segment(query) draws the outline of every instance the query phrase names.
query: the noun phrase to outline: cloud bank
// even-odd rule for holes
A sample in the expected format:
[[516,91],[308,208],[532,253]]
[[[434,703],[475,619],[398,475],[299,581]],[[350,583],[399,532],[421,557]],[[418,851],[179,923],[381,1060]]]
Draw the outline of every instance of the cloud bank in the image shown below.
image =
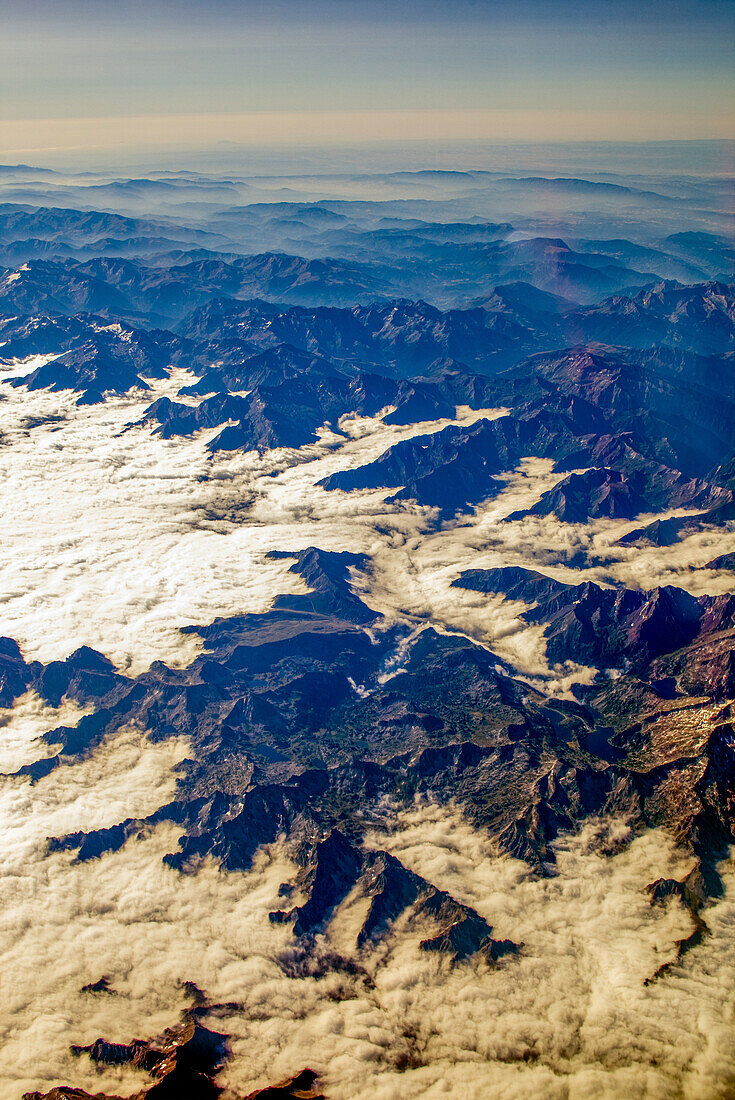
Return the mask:
[[[317,950],[351,949],[365,976],[330,971],[321,979],[288,977],[278,962],[291,943],[288,927],[269,923],[268,912],[278,905],[278,886],[296,873],[282,842],[260,852],[249,874],[224,873],[208,862],[194,875],[181,875],[161,863],[162,854],[175,848],[178,831],[167,824],[129,841],[121,851],[78,865],[68,853],[47,853],[44,837],[74,828],[110,825],[127,812],[146,813],[171,798],[176,765],[187,749],[180,741],[153,745],[132,729],[100,747],[88,761],[54,773],[34,786],[6,778],[0,799],[6,846],[2,855],[0,961],[7,985],[0,1018],[4,1054],[0,1077],[3,1095],[15,1100],[28,1088],[63,1082],[130,1095],[143,1084],[140,1075],[71,1057],[69,1043],[89,1043],[100,1035],[121,1042],[162,1029],[190,1002],[182,983],[193,980],[217,1004],[210,1025],[231,1035],[232,1057],[221,1081],[239,1095],[311,1064],[334,1100],[438,1096],[451,1092],[479,1100],[489,1089],[509,1100],[533,1095],[563,1098],[725,1097],[734,1079],[735,965],[731,947],[733,863],[723,866],[726,895],[705,912],[711,936],[656,982],[643,985],[662,963],[675,960],[675,943],[691,930],[691,915],[676,901],[652,907],[645,887],[656,876],[682,876],[691,864],[662,829],[630,839],[625,825],[615,820],[589,823],[578,836],[558,840],[556,877],[537,880],[523,863],[497,854],[487,839],[451,808],[421,804],[395,817],[386,807],[386,828],[369,835],[366,844],[391,850],[409,867],[478,910],[494,927],[494,934],[524,942],[521,953],[492,967],[481,961],[455,965],[419,949],[420,936],[400,919],[378,951],[354,954],[360,908],[348,897],[317,945]],[[82,992],[105,976],[113,993]]]
[[[442,429],[448,420],[396,428],[377,418],[348,417],[322,431],[319,442],[299,449],[211,455],[205,447],[219,427],[186,438],[162,439],[146,427],[132,427],[153,398],[174,393],[193,376],[177,369],[151,393],[109,399],[102,404],[77,407],[71,393],[25,392],[1,382],[4,422],[0,462],[0,567],[6,580],[1,608],[4,633],[18,639],[27,657],[50,661],[85,643],[109,656],[121,670],[136,674],[157,658],[182,667],[196,656],[198,639],[180,633],[181,626],[205,624],[224,614],[266,611],[276,595],[307,590],[284,562],[267,559],[268,550],[297,550],[310,546],[368,554],[370,571],[353,579],[364,600],[390,620],[433,621],[439,628],[464,633],[490,647],[528,677],[540,677],[562,689],[591,673],[577,667],[548,669],[542,631],[518,620],[526,605],[450,588],[462,569],[521,563],[575,584],[584,579],[642,587],[672,582],[696,594],[725,592],[733,583],[728,572],[696,569],[733,545],[729,531],[693,534],[671,548],[618,547],[620,536],[640,523],[600,520],[585,525],[561,524],[553,516],[507,521],[505,517],[532,504],[561,478],[546,460],[529,459],[507,477],[503,491],[468,517],[437,527],[433,511],[408,502],[386,504],[390,491],[328,492],[316,483],[333,472],[367,464],[401,439]],[[457,422],[467,424],[504,411],[457,409]]]

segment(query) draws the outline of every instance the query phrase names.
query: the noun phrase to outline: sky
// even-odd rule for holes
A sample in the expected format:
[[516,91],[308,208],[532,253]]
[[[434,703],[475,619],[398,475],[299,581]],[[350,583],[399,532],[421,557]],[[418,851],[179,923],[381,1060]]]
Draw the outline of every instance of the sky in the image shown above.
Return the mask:
[[112,147],[202,147],[220,142],[329,144],[349,141],[482,140],[488,141],[663,140],[734,137],[735,133],[735,0],[361,0],[208,0],[0,0],[0,156],[5,162],[66,150]]

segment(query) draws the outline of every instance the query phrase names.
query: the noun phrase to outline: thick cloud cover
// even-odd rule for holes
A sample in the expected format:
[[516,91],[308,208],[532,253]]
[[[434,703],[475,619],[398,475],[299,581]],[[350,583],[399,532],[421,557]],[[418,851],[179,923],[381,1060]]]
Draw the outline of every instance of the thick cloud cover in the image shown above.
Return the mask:
[[[479,962],[456,966],[419,950],[417,935],[400,924],[381,949],[362,960],[371,981],[333,971],[321,979],[287,977],[277,960],[290,944],[290,931],[267,920],[281,884],[295,872],[282,843],[260,854],[248,875],[225,874],[209,863],[183,877],[160,862],[176,845],[177,829],[162,825],[96,861],[75,865],[71,854],[47,852],[45,838],[149,813],[170,800],[186,745],[176,739],[152,745],[143,730],[127,729],[73,767],[58,769],[37,784],[0,777],[0,811],[5,837],[1,868],[0,964],[9,992],[0,1011],[3,1096],[63,1081],[132,1094],[142,1079],[73,1059],[67,1047],[96,1039],[128,1040],[170,1024],[188,1000],[182,982],[194,981],[216,1002],[240,1004],[223,1010],[216,1026],[233,1034],[228,1083],[241,1092],[313,1063],[334,1099],[446,1095],[561,1098],[726,1097],[735,1080],[732,867],[725,868],[726,895],[705,913],[711,936],[651,986],[643,981],[675,956],[675,943],[691,931],[691,916],[675,902],[652,908],[644,887],[657,876],[683,875],[690,865],[661,830],[630,839],[620,822],[592,823],[577,837],[559,841],[557,877],[533,880],[524,864],[499,856],[455,811],[423,805],[392,820],[369,843],[394,851],[408,866],[476,908],[494,927],[494,935],[524,942],[522,954],[491,969]],[[727,532],[693,535],[672,548],[629,549],[616,544],[635,524],[599,520],[581,527],[539,516],[506,523],[505,517],[532,504],[560,478],[546,461],[528,460],[508,476],[502,492],[471,516],[439,527],[435,513],[410,503],[386,505],[390,492],[327,492],[316,483],[333,472],[369,462],[398,440],[443,427],[446,421],[400,428],[375,419],[346,418],[301,450],[210,456],[205,444],[218,430],[166,441],[136,423],[153,397],[173,392],[192,377],[177,371],[154,391],[77,408],[71,393],[25,392],[0,382],[2,405],[0,569],[4,570],[3,632],[18,639],[28,657],[61,658],[83,643],[98,648],[124,669],[137,673],[158,658],[179,666],[193,659],[198,642],[179,628],[244,611],[265,611],[276,594],[306,590],[287,560],[268,560],[266,552],[315,546],[368,554],[371,562],[352,578],[363,599],[388,618],[465,633],[507,658],[525,675],[561,692],[592,671],[574,666],[548,669],[541,630],[518,620],[526,605],[450,587],[462,569],[524,563],[570,582],[678,583],[696,593],[725,591],[732,577],[688,566],[704,564],[727,549]],[[60,723],[73,724],[83,712],[68,702],[52,709],[30,693],[2,716],[0,770],[8,772],[50,750],[36,739]],[[361,903],[347,899],[322,946],[353,950]],[[116,994],[81,992],[105,975]],[[468,424],[483,414],[459,409],[459,420]]]
[[62,726],[74,727],[83,716],[91,711],[91,707],[84,707],[64,697],[58,707],[50,706],[32,690],[17,699],[13,708],[0,708],[0,774],[10,774],[42,757],[53,756],[59,747],[39,741],[43,735]]
[[[5,580],[2,614],[4,632],[18,639],[28,657],[60,659],[82,643],[101,650],[123,670],[139,672],[157,658],[179,666],[192,660],[199,642],[179,628],[241,611],[265,611],[276,594],[306,590],[285,562],[267,560],[268,550],[297,550],[310,545],[369,554],[371,572],[355,579],[367,602],[386,615],[463,632],[492,647],[526,675],[553,680],[559,690],[590,673],[573,666],[552,671],[547,668],[541,629],[518,621],[524,605],[450,588],[462,569],[525,563],[571,582],[586,579],[644,587],[673,582],[695,593],[726,591],[732,576],[689,566],[703,565],[732,545],[728,532],[696,533],[671,548],[617,547],[618,538],[635,524],[603,519],[585,525],[561,524],[552,515],[507,522],[504,517],[533,503],[560,479],[547,461],[528,459],[508,477],[503,491],[468,518],[437,527],[433,511],[410,503],[386,505],[390,491],[328,492],[316,483],[331,473],[368,463],[400,439],[445,427],[447,420],[404,427],[388,426],[378,418],[344,417],[334,431],[326,426],[318,443],[300,449],[211,455],[205,446],[219,428],[188,438],[161,439],[147,427],[134,427],[153,397],[176,392],[192,376],[178,369],[152,393],[109,399],[102,404],[78,407],[72,393],[26,392],[1,382],[3,433],[0,460],[0,564]],[[503,413],[459,408],[456,415],[462,424]]]
[[[4,840],[0,866],[0,892],[2,899],[0,934],[4,988],[0,1032],[3,1050],[2,1095],[10,1095],[11,1083],[28,1088],[58,1075],[71,1058],[68,1049],[76,1021],[84,1018],[82,1000],[94,1017],[107,1005],[80,993],[81,986],[100,977],[91,974],[129,921],[134,894],[136,854],[131,847],[131,874],[125,874],[125,859],[117,866],[96,864],[91,875],[83,876],[64,854],[47,855],[46,838],[75,828],[111,827],[131,812],[150,813],[173,795],[176,765],[185,755],[186,745],[175,740],[153,745],[138,731],[129,728],[83,763],[50,776],[37,786],[7,776],[0,780],[0,816]],[[142,892],[156,885],[150,878]]]
[[[443,428],[447,421],[404,428],[390,428],[378,420],[348,418],[341,436],[326,430],[320,443],[294,451],[211,457],[205,446],[219,429],[202,432],[192,439],[161,440],[147,427],[125,429],[140,418],[153,397],[175,392],[190,377],[179,370],[153,394],[108,399],[103,405],[76,407],[74,394],[2,389],[4,424],[0,463],[0,566],[6,579],[2,613],[5,632],[21,641],[27,655],[47,660],[64,657],[80,643],[102,650],[121,668],[139,671],[157,657],[179,665],[191,661],[196,643],[178,632],[181,625],[206,623],[232,611],[266,611],[276,593],[306,590],[285,564],[266,561],[270,549],[299,549],[315,542],[328,548],[367,547],[385,494],[373,494],[359,503],[312,487],[315,481],[336,469],[368,462],[394,443],[420,431]],[[480,415],[460,409],[467,423]]]
[[[685,874],[690,862],[663,831],[650,831],[631,841],[621,821],[591,822],[579,836],[557,842],[558,875],[535,880],[523,863],[499,855],[455,810],[423,804],[394,818],[386,807],[386,828],[368,837],[367,844],[391,849],[408,866],[476,908],[503,935],[524,943],[521,953],[492,967],[476,961],[457,965],[418,949],[419,935],[399,920],[382,948],[359,958],[370,979],[330,971],[322,979],[288,977],[276,961],[288,950],[290,929],[268,922],[279,886],[296,871],[280,844],[259,854],[251,873],[225,874],[209,863],[184,877],[160,862],[176,843],[177,829],[163,825],[96,861],[76,865],[68,853],[46,854],[45,837],[68,829],[111,825],[126,812],[147,813],[171,797],[176,765],[187,749],[179,742],[152,745],[141,732],[129,730],[103,746],[88,761],[54,773],[34,786],[5,778],[0,801],[6,844],[2,855],[0,957],[6,991],[0,1015],[4,1053],[0,1077],[2,1095],[14,1100],[27,1088],[66,1081],[130,1095],[142,1083],[139,1075],[111,1068],[100,1072],[68,1052],[69,1043],[91,1043],[99,1034],[122,1042],[169,1025],[189,1000],[183,982],[193,981],[224,1007],[212,1016],[212,1025],[231,1034],[233,1056],[223,1080],[240,1093],[309,1064],[321,1071],[328,1094],[338,1100],[442,1095],[526,1097],[725,1097],[735,1074],[731,1040],[735,1011],[735,962],[731,946],[733,869],[724,867],[727,894],[705,913],[712,935],[662,978],[643,985],[662,963],[675,959],[675,943],[691,930],[691,916],[676,902],[653,908],[644,889],[653,877]],[[348,897],[316,949],[353,949],[360,904]],[[104,975],[115,993],[82,992]]]

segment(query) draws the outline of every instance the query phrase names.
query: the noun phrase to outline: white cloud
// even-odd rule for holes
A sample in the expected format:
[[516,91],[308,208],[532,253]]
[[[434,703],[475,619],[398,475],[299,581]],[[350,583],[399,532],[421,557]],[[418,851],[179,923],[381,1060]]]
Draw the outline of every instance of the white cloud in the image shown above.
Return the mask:
[[[662,830],[646,832],[612,857],[598,853],[595,838],[629,841],[626,826],[615,821],[588,825],[579,836],[558,841],[556,878],[535,880],[522,863],[497,854],[487,839],[452,809],[417,804],[367,841],[393,851],[405,864],[480,912],[494,927],[494,936],[524,942],[523,952],[493,968],[477,961],[456,967],[418,950],[418,935],[400,922],[382,948],[359,957],[374,985],[332,971],[320,980],[287,978],[275,961],[290,941],[290,928],[269,923],[280,883],[296,873],[281,843],[259,853],[250,873],[226,874],[207,861],[195,875],[180,875],[161,864],[162,855],[175,849],[179,829],[164,824],[97,860],[76,864],[71,853],[47,853],[44,838],[71,830],[107,827],[129,814],[144,815],[172,798],[176,764],[187,752],[184,742],[153,743],[132,728],[100,746],[86,762],[54,772],[34,786],[10,777],[0,781],[0,815],[5,841],[0,860],[0,962],[6,989],[0,1011],[0,1093],[18,1100],[23,1090],[63,1082],[130,1095],[144,1078],[113,1067],[100,1072],[68,1052],[70,1043],[89,1043],[100,1035],[123,1042],[170,1026],[187,1002],[181,982],[194,981],[216,1002],[239,1002],[211,1024],[232,1035],[233,1057],[224,1078],[240,1094],[311,1064],[320,1071],[333,1100],[457,1094],[480,1098],[491,1087],[510,1100],[533,1096],[616,1097],[683,1096],[698,1100],[721,1093],[735,1066],[732,1050],[735,976],[731,931],[734,915],[732,866],[725,869],[726,896],[705,913],[713,935],[657,983],[642,985],[691,929],[691,917],[676,904],[651,908],[644,886],[658,875],[683,875],[692,862]],[[346,903],[323,945],[353,951],[360,905]],[[83,994],[80,987],[105,975],[117,993],[113,996]]]
[[8,378],[17,378],[24,377],[43,366],[57,357],[57,352],[44,354],[35,355],[22,359],[0,360],[0,374],[6,376],[5,381]]
[[[305,592],[305,586],[284,561],[268,561],[269,549],[296,550],[315,544],[325,549],[363,552],[371,557],[370,574],[353,578],[368,604],[389,617],[464,633],[496,651],[525,675],[560,693],[592,673],[576,665],[548,669],[541,627],[530,627],[518,617],[527,605],[450,587],[463,569],[515,564],[536,568],[573,584],[585,579],[645,586],[674,582],[696,593],[727,591],[730,576],[688,566],[701,565],[733,544],[729,532],[698,534],[671,548],[620,548],[616,541],[636,524],[603,519],[582,526],[560,523],[552,516],[507,522],[510,513],[530,506],[560,479],[548,460],[526,459],[507,477],[502,491],[473,514],[436,529],[434,511],[411,503],[385,504],[391,490],[329,493],[316,483],[333,472],[369,463],[399,440],[445,427],[446,420],[405,427],[388,426],[378,418],[342,417],[338,434],[325,426],[317,443],[297,449],[209,455],[205,445],[220,429],[205,430],[190,438],[162,439],[145,426],[125,430],[158,394],[173,394],[193,376],[178,369],[152,393],[113,398],[100,405],[77,407],[73,393],[26,392],[2,384],[4,445],[0,450],[0,561],[6,585],[0,606],[4,632],[19,640],[27,656],[49,661],[84,643],[101,650],[122,669],[136,674],[157,658],[179,666],[189,663],[200,649],[197,636],[180,634],[180,626],[206,624],[219,615],[266,611],[276,594]],[[458,423],[471,424],[482,416],[503,415],[504,410],[476,412],[464,407],[457,409]],[[584,568],[572,557],[580,552],[594,559]],[[29,417],[46,421],[28,427]]]
[[0,774],[9,774],[37,760],[55,755],[59,748],[40,740],[44,734],[61,726],[74,727],[84,715],[91,713],[92,707],[79,705],[73,700],[63,699],[58,707],[48,705],[32,689],[16,700],[14,706],[0,709]]
[[[288,572],[289,562],[269,562],[265,556],[270,549],[299,549],[314,543],[333,549],[369,549],[377,516],[387,512],[380,494],[363,494],[359,501],[315,487],[315,482],[335,470],[370,461],[395,442],[423,430],[438,430],[447,420],[404,428],[386,426],[376,418],[349,418],[350,442],[325,429],[319,443],[296,450],[210,456],[205,445],[220,429],[201,432],[195,438],[163,440],[146,427],[125,430],[158,394],[173,393],[191,376],[177,370],[151,394],[109,398],[104,404],[76,407],[76,394],[17,390],[2,386],[5,446],[0,449],[0,565],[6,582],[0,608],[5,632],[20,642],[27,656],[47,660],[64,657],[81,643],[102,650],[123,670],[142,671],[157,657],[178,666],[190,663],[197,651],[197,639],[179,634],[180,626],[207,623],[219,615],[266,610],[277,593],[306,591],[302,580]],[[472,423],[481,414],[460,408],[462,422]],[[48,420],[29,429],[28,417]]]
[[[535,882],[521,864],[500,856],[456,814],[425,807],[403,815],[389,835],[374,838],[432,881],[479,909],[500,936],[525,941],[524,953],[491,970],[479,963],[457,968],[419,951],[415,935],[396,935],[366,963],[375,989],[334,972],[320,980],[287,978],[274,962],[290,931],[267,921],[280,883],[294,872],[281,845],[259,855],[252,873],[231,876],[206,863],[195,876],[181,876],[162,865],[161,856],[175,848],[178,831],[165,825],[99,860],[77,866],[69,853],[46,853],[45,837],[148,813],[171,798],[182,742],[150,743],[141,731],[127,729],[74,767],[59,769],[36,784],[0,778],[0,808],[5,838],[1,866],[0,963],[11,993],[0,1010],[4,1050],[0,1081],[9,1098],[64,1079],[94,1089],[133,1093],[142,1079],[71,1059],[68,1043],[147,1035],[172,1022],[185,1002],[180,982],[194,980],[214,999],[245,1005],[220,1025],[235,1036],[228,1080],[242,1092],[314,1063],[334,1100],[447,1095],[554,1098],[679,1097],[698,1100],[725,1094],[733,1066],[732,869],[726,871],[728,893],[705,914],[713,935],[667,976],[647,988],[642,984],[689,929],[689,917],[675,905],[652,910],[643,889],[651,879],[687,869],[663,832],[648,832],[616,856],[601,858],[588,844],[593,826],[559,845],[557,878]],[[19,639],[28,657],[59,658],[84,643],[104,651],[122,668],[139,671],[156,658],[183,665],[197,653],[197,640],[178,629],[223,615],[266,610],[275,594],[306,590],[286,561],[267,561],[266,552],[316,546],[369,554],[370,570],[354,573],[354,584],[371,606],[419,631],[428,623],[478,639],[530,676],[561,691],[589,671],[547,668],[541,630],[518,619],[526,605],[450,587],[461,570],[518,563],[569,581],[618,579],[640,584],[675,578],[693,591],[722,591],[724,578],[687,569],[723,551],[728,536],[694,536],[672,549],[624,550],[614,544],[634,524],[600,520],[583,528],[542,517],[504,523],[504,516],[530,505],[559,479],[549,463],[529,459],[507,478],[503,491],[473,515],[437,530],[431,509],[384,503],[388,492],[328,493],[316,483],[334,471],[368,463],[396,441],[445,423],[399,428],[356,416],[339,424],[349,439],[325,429],[318,443],[296,450],[209,456],[205,444],[217,431],[166,441],[144,428],[122,431],[156,395],[135,395],[77,409],[74,394],[24,393],[2,383],[4,443],[0,453],[0,568],[4,570],[3,632]],[[82,714],[70,702],[50,709],[29,693],[5,716],[2,764],[38,755],[40,734]],[[121,996],[96,998],[79,990],[105,973]],[[334,929],[343,948],[360,913],[347,907]],[[579,549],[601,560],[586,569],[568,564]],[[159,391],[173,393],[186,377],[178,371]],[[64,417],[29,428],[26,417]],[[481,415],[459,410],[466,423]]]
[[[129,728],[99,748],[91,758],[75,766],[57,770],[36,785],[10,777],[0,778],[0,820],[4,839],[0,862],[0,964],[4,977],[3,1005],[0,1011],[0,1044],[3,1049],[0,1094],[9,1097],[63,1075],[67,1066],[72,1077],[77,1071],[68,1049],[75,1036],[77,1021],[90,1014],[90,1029],[108,1022],[114,1031],[121,1005],[80,993],[81,985],[99,978],[116,958],[115,936],[123,937],[138,890],[153,889],[154,883],[139,877],[143,852],[131,844],[126,851],[130,862],[96,864],[89,875],[83,866],[73,867],[70,853],[47,854],[46,838],[78,829],[106,828],[133,814],[147,815],[174,796],[176,764],[185,757],[187,745],[176,739],[153,745],[138,731]],[[156,907],[152,893],[149,898],[152,910]],[[164,854],[159,843],[158,860]]]

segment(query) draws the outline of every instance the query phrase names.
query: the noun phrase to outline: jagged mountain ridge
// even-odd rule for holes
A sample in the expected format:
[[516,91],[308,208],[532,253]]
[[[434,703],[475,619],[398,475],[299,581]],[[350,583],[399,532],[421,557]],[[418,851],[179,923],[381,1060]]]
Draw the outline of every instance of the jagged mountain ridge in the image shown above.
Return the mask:
[[[512,677],[495,656],[462,639],[422,632],[408,654],[404,673],[381,688],[378,674],[388,641],[376,647],[357,624],[375,619],[351,593],[346,578],[347,562],[311,550],[297,558],[295,567],[310,580],[315,595],[288,598],[266,615],[213,626],[206,634],[208,654],[183,674],[161,667],[129,683],[113,673],[97,655],[82,651],[52,671],[27,664],[6,644],[4,682],[18,693],[32,684],[58,698],[61,688],[81,700],[95,699],[96,711],[73,730],[54,730],[46,740],[62,746],[61,754],[23,769],[35,779],[83,754],[119,724],[135,719],[151,728],[187,733],[198,745],[179,799],[152,816],[186,825],[189,835],[168,862],[183,871],[209,852],[230,869],[247,868],[260,845],[274,841],[280,832],[342,828],[357,839],[369,801],[385,795],[410,800],[419,792],[468,800],[465,812],[491,830],[500,845],[540,866],[552,856],[548,844],[563,824],[613,805],[637,819],[647,819],[647,799],[656,799],[604,744],[594,750],[595,708],[548,704],[540,694]],[[639,677],[664,655],[696,647],[715,633],[731,651],[734,633],[732,597],[693,598],[683,591],[663,590],[649,594],[564,585],[523,570],[499,570],[462,577],[458,583],[485,591],[509,591],[539,605],[524,617],[550,623],[546,646],[552,659],[583,658],[603,668],[623,664]],[[373,758],[356,759],[356,745],[340,765],[288,774],[287,759],[309,761],[309,727],[325,738],[330,712],[344,752],[344,727],[374,739]],[[117,848],[145,825],[133,820],[97,835],[74,834],[57,842],[85,860]],[[683,694],[702,693],[718,703],[732,694],[732,661],[728,678],[716,679],[720,649]],[[412,751],[392,758],[384,724],[397,721],[403,740],[410,730]],[[537,805],[543,806],[542,824],[528,834],[518,831]],[[260,750],[256,739],[266,723],[273,749]],[[353,848],[354,878],[363,863]],[[229,793],[216,789],[228,773]],[[488,710],[496,716],[491,726],[482,717]],[[237,756],[247,767],[233,769]],[[571,735],[577,748],[565,747]]]
[[[266,585],[283,561],[282,581],[254,613],[248,600],[176,621],[187,659],[169,656],[138,673],[76,635],[58,659],[35,659],[32,645],[0,638],[0,703],[10,720],[46,723],[5,783],[21,791],[62,790],[120,740],[137,736],[155,751],[186,743],[165,797],[88,824],[59,814],[40,842],[40,868],[61,867],[81,879],[142,852],[153,836],[169,837],[155,865],[184,892],[216,868],[244,887],[273,859],[287,866],[260,917],[262,935],[280,936],[281,951],[262,955],[271,977],[328,992],[336,1015],[380,983],[387,961],[409,941],[438,974],[513,976],[539,949],[500,915],[390,844],[412,814],[453,813],[506,865],[521,860],[527,880],[545,888],[566,873],[565,845],[581,831],[604,868],[615,852],[660,831],[673,838],[682,871],[651,874],[645,902],[688,928],[644,978],[656,984],[691,951],[708,949],[708,912],[724,889],[723,857],[735,837],[732,707],[735,696],[735,610],[727,589],[735,449],[734,322],[729,243],[716,229],[667,232],[690,223],[672,194],[570,179],[487,180],[471,173],[450,180],[390,178],[389,187],[466,188],[462,198],[265,202],[253,181],[201,182],[194,179],[120,180],[89,189],[90,203],[120,201],[122,214],[73,210],[74,183],[54,206],[0,208],[0,387],[9,414],[26,400],[35,411],[0,441],[23,462],[54,463],[71,426],[88,425],[92,453],[114,422],[118,468],[135,495],[134,447],[146,445],[150,474],[177,481],[194,510],[204,498],[201,544],[237,535],[232,574],[256,537]],[[227,1043],[206,1067],[188,1064],[189,1036],[251,1009],[234,1003],[196,1012],[170,1034],[148,1042],[104,1029],[71,1038],[76,1056],[103,1068],[116,1060],[154,1071],[140,1097],[196,1087],[217,1096]],[[492,216],[477,196],[496,186],[523,201],[579,204],[565,224]],[[238,477],[245,468],[277,488],[261,512],[252,507]],[[91,1001],[115,996],[116,972],[100,969],[77,984]],[[614,221],[633,201],[658,212],[655,231]],[[315,1074],[306,1070],[261,1095],[314,1095]],[[489,523],[482,518],[511,485],[527,491]],[[236,501],[206,511],[210,478]],[[402,1070],[421,1065],[420,1043],[409,1038]],[[611,204],[595,226],[584,204]],[[88,1095],[65,1085],[39,1098]],[[174,555],[164,584],[181,585]],[[172,509],[167,537],[182,538]],[[292,499],[278,494],[292,472]],[[679,563],[696,546],[690,572]],[[94,529],[93,508],[78,523]],[[184,475],[194,455],[197,481]]]

